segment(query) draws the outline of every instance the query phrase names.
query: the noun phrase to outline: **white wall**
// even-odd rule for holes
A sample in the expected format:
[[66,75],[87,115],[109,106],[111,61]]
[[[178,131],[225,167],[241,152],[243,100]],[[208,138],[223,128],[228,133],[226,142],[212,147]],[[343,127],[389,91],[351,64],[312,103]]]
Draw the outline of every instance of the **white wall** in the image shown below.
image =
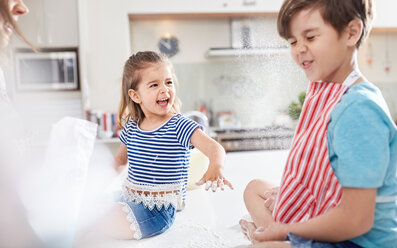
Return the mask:
[[128,6],[127,0],[119,1],[116,5],[114,1],[100,0],[87,0],[85,1],[79,1],[81,12],[81,30],[82,34],[80,39],[82,63],[86,64],[82,73],[82,81],[85,85],[83,88],[84,96],[90,98],[86,104],[85,108],[95,108],[107,111],[116,111],[120,94],[120,81],[123,63],[130,53],[129,40],[129,25],[127,12],[125,6]]

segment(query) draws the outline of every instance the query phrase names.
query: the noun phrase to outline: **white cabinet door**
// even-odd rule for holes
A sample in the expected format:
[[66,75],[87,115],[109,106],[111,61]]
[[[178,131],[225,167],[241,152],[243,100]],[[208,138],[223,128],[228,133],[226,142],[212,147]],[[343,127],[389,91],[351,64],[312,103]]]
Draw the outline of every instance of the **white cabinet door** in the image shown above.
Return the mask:
[[[24,0],[29,9],[29,13],[25,16],[21,16],[18,23],[24,35],[35,45],[39,47],[73,47],[78,46],[79,42],[78,17],[77,0]],[[17,45],[22,46],[25,44],[17,41]]]
[[77,0],[44,0],[46,9],[45,14],[45,25],[47,33],[47,44],[50,46],[78,46],[79,42],[79,38],[78,19],[78,13]]
[[144,1],[140,0],[131,0],[127,2],[128,8],[128,12],[131,14],[160,14],[164,13],[167,14],[172,13],[176,14],[199,13],[243,13],[266,12],[278,12],[283,0],[199,0],[201,1],[193,0],[169,0],[165,1],[161,0],[148,0]]
[[375,18],[373,23],[373,27],[378,28],[397,28],[397,16],[396,12],[397,8],[397,1],[395,0],[375,0]]

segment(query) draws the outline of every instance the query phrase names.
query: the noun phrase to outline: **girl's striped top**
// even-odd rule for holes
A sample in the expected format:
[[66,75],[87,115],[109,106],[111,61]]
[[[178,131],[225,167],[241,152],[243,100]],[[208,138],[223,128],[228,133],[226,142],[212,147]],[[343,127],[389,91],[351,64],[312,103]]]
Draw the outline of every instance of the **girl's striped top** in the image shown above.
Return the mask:
[[[124,196],[138,203],[142,202],[151,209],[155,206],[159,209],[163,206],[167,207],[171,204],[180,209],[185,199],[189,165],[190,163],[190,151],[193,147],[190,143],[190,139],[193,133],[200,125],[194,121],[180,114],[176,114],[160,127],[154,130],[149,131],[141,130],[137,124],[130,120],[119,135],[120,139],[127,147],[128,161],[128,175],[124,184]],[[169,192],[166,194],[150,194],[150,192]]]

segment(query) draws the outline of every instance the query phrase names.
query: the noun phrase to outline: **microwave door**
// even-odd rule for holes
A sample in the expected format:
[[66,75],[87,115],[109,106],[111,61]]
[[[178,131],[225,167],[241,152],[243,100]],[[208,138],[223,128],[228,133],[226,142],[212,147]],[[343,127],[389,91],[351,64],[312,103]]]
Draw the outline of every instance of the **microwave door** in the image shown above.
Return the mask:
[[17,59],[17,78],[19,89],[32,90],[73,90],[78,89],[77,65],[75,53],[71,52],[52,52],[54,53],[30,54],[21,54]]
[[20,83],[23,88],[28,89],[46,89],[53,83],[56,78],[58,73],[58,69],[56,67],[56,63],[51,59],[40,58],[36,59],[32,58],[28,58],[19,60],[19,67]]

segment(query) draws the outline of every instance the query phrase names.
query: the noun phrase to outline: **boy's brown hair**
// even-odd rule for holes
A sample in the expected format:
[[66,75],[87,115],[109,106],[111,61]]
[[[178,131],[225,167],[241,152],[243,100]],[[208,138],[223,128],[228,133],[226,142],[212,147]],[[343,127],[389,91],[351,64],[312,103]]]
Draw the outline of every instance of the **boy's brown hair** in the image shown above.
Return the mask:
[[293,17],[302,10],[310,8],[319,9],[325,22],[333,26],[340,35],[343,30],[353,19],[357,18],[363,22],[363,31],[356,45],[357,49],[361,45],[368,35],[370,31],[374,14],[373,1],[371,0],[285,0],[278,14],[277,26],[279,35],[286,40],[291,37],[290,23]]
[[[120,127],[123,128],[128,121],[132,120],[136,123],[143,120],[145,116],[139,104],[135,103],[130,97],[128,93],[129,89],[137,90],[138,85],[141,80],[141,71],[151,66],[162,64],[164,64],[170,67],[172,71],[173,80],[176,86],[177,84],[177,79],[173,69],[172,65],[166,56],[152,51],[144,51],[131,55],[125,63],[123,73],[122,82],[122,86],[121,99],[119,107],[118,118]],[[175,95],[174,105],[173,103],[172,110],[176,113],[180,113],[180,101]]]

